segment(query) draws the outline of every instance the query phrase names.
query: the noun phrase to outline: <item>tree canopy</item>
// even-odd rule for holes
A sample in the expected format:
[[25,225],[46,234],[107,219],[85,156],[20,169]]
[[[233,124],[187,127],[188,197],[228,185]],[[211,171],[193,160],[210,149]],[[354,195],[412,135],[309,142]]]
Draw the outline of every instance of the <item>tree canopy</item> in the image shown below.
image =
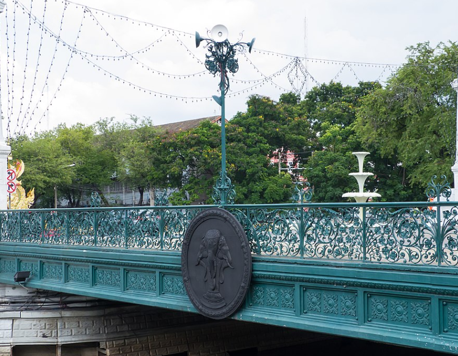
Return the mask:
[[[342,194],[357,189],[356,180],[348,174],[357,171],[357,161],[351,152],[364,150],[370,152],[365,164],[365,171],[373,172],[374,176],[368,179],[365,188],[370,191],[378,190],[384,201],[424,200],[423,191],[432,176],[445,174],[451,179],[450,168],[454,159],[455,143],[456,91],[450,86],[458,67],[458,48],[455,43],[441,44],[433,48],[427,42],[409,48],[408,61],[396,71],[384,86],[376,82],[361,82],[356,86],[344,86],[340,83],[332,82],[312,88],[303,99],[293,93],[282,94],[278,101],[257,94],[248,98],[246,111],[237,113],[226,125],[227,173],[236,188],[236,203],[275,203],[290,202],[295,182],[305,177],[314,188],[314,202],[344,201]],[[12,139],[11,144],[14,158],[22,159],[27,167],[21,179],[27,189],[35,188],[37,202],[35,206],[52,206],[54,189],[67,198],[71,206],[79,206],[85,191],[99,191],[115,179],[130,188],[140,192],[139,204],[145,204],[142,193],[147,190],[173,188],[175,192],[169,200],[174,204],[189,204],[212,203],[211,194],[221,167],[221,130],[219,125],[208,120],[189,130],[168,132],[153,124],[153,119],[132,116],[129,123],[118,123],[112,118],[103,119],[90,126],[80,124],[70,127],[63,125],[51,131],[37,134],[31,138],[22,136]],[[287,152],[293,156],[289,172],[286,168]],[[278,156],[283,170],[278,171]]]
[[424,187],[433,175],[446,175],[450,181],[452,176],[450,168],[454,160],[455,144],[456,93],[449,83],[455,78],[458,65],[458,47],[454,42],[447,45],[441,43],[436,47],[432,48],[428,42],[409,47],[408,61],[389,80],[385,88],[379,88],[363,98],[357,114],[355,129],[361,139],[371,151],[378,152],[383,159],[391,161],[401,167],[403,179],[406,185],[412,188]]

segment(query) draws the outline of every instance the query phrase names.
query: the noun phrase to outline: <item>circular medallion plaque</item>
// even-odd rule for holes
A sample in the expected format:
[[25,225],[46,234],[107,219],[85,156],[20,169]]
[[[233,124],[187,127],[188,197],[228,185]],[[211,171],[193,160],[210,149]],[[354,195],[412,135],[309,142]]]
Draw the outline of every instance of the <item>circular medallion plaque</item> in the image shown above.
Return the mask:
[[250,284],[252,267],[251,253],[247,237],[241,225],[234,216],[225,210],[217,208],[213,208],[199,213],[191,222],[187,230],[183,241],[181,258],[182,274],[185,288],[192,303],[201,314],[213,319],[223,319],[233,314],[240,306],[244,300]]

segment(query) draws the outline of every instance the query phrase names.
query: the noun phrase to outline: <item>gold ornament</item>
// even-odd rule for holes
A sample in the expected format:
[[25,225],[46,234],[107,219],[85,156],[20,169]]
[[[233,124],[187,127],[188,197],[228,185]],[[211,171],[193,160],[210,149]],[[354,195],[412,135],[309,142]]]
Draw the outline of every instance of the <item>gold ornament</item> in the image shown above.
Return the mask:
[[29,209],[33,204],[35,200],[34,188],[27,193],[21,184],[21,181],[17,180],[21,175],[24,171],[25,167],[23,160],[13,160],[12,163],[8,162],[8,168],[16,170],[16,191],[10,194],[10,209]]

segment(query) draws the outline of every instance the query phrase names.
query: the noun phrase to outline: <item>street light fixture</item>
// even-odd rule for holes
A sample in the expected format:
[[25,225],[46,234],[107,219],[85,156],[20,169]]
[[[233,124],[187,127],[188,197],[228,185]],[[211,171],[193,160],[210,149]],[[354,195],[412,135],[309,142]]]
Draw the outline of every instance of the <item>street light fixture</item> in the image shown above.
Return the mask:
[[217,25],[209,32],[210,38],[203,38],[196,31],[195,39],[197,48],[203,40],[207,43],[207,47],[209,54],[206,55],[205,66],[208,71],[215,76],[220,74],[220,81],[219,85],[221,96],[213,96],[213,98],[221,107],[221,141],[222,159],[220,176],[217,181],[214,190],[213,198],[217,204],[225,205],[227,203],[232,203],[235,197],[235,191],[230,179],[227,175],[226,168],[225,116],[225,95],[229,89],[229,85],[228,72],[235,73],[239,70],[238,60],[235,57],[237,51],[242,52],[247,48],[250,54],[255,40],[254,37],[251,42],[238,42],[232,45],[228,40],[228,31],[226,27],[222,25]]

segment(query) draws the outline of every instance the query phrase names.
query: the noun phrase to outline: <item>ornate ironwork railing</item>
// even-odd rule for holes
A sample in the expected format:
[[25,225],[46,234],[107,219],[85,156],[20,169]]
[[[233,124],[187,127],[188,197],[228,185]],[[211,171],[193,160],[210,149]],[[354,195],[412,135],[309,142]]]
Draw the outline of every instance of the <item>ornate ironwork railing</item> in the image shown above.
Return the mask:
[[[235,215],[245,229],[254,255],[314,259],[343,260],[441,266],[458,266],[458,202],[438,202],[384,203],[350,203],[322,204],[312,203],[273,205],[230,205],[225,208]],[[0,242],[91,247],[139,249],[150,249],[166,251],[180,251],[183,237],[191,220],[199,211],[215,206],[181,206],[175,207],[160,206],[154,207],[18,210],[0,211]]]

